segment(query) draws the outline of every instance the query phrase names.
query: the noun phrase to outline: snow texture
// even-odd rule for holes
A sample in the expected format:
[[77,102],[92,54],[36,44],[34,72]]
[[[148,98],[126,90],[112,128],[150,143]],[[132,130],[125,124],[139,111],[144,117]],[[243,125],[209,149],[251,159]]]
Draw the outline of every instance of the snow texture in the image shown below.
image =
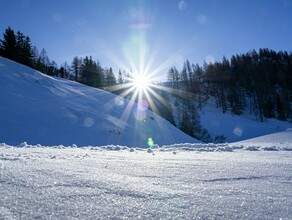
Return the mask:
[[[74,145],[70,147],[58,146],[52,147],[34,146],[24,143],[16,147],[0,144],[0,219],[292,219],[292,155],[290,151],[250,151],[246,148],[237,148],[230,152],[220,145],[205,146],[206,150],[215,152],[191,151],[185,148],[170,146],[159,147],[151,149],[118,146],[88,147],[78,148]],[[200,149],[205,148],[200,144]],[[211,150],[215,148],[219,151]]]

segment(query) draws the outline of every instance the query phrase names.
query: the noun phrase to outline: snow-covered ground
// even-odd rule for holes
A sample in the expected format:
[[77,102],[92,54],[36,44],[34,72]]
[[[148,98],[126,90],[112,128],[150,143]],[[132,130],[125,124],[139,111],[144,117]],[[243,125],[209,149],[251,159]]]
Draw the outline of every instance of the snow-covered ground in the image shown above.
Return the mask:
[[292,219],[292,151],[280,149],[277,152],[262,148],[255,152],[250,148],[240,148],[224,145],[209,146],[205,145],[179,147],[169,146],[154,149],[132,148],[117,146],[71,148],[59,146],[54,147],[31,146],[24,143],[16,147],[0,144],[0,219]]
[[286,131],[236,143],[216,144],[179,144],[148,148],[132,148],[116,145],[79,147],[75,145],[67,147],[61,145],[50,147],[22,143],[16,146],[10,146],[4,143],[0,144],[0,219],[288,219],[292,219],[292,130]]
[[203,108],[203,109],[200,113],[201,122],[202,126],[208,130],[213,137],[223,134],[226,138],[226,142],[231,142],[240,141],[269,134],[280,132],[284,131],[290,128],[292,128],[292,124],[284,121],[280,121],[275,119],[269,119],[264,122],[260,122],[254,115],[250,115],[248,111],[239,116],[235,115],[231,115],[230,113],[223,114],[221,109],[217,109],[214,98],[210,97],[207,104]]

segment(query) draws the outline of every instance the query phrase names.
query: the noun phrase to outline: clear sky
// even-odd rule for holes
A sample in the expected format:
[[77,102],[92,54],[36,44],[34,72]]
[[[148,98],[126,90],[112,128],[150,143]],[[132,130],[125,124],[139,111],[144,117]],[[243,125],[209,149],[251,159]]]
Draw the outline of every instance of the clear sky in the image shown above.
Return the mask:
[[275,50],[281,50],[292,51],[292,0],[171,0],[0,0],[0,29],[1,35],[8,26],[29,36],[33,45],[40,49],[45,48],[50,59],[56,61],[59,65],[66,61],[70,64],[74,56],[92,55],[95,60],[99,60],[103,67],[112,67],[116,73],[119,68],[128,68],[138,71],[154,72],[157,76],[165,76],[169,67],[175,65],[180,68],[183,61],[188,58],[190,62],[202,64],[204,60],[221,60],[224,54],[228,59],[234,54],[245,53],[252,49],[267,48]]

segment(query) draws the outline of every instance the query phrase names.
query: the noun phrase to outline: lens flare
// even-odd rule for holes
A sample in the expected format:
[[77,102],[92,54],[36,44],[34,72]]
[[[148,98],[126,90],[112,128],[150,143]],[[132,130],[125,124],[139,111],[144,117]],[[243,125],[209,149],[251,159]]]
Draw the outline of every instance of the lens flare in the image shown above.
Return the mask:
[[84,119],[84,121],[83,125],[86,127],[92,127],[95,123],[93,118],[89,117],[88,117]]
[[[135,125],[138,132],[136,133],[142,134],[141,139],[146,142],[149,147],[153,147],[154,141],[150,135],[156,132],[146,132],[146,130],[152,128],[155,124],[159,126],[165,139],[169,139],[173,138],[170,132],[164,128],[164,124],[160,120],[156,120],[152,113],[149,114],[149,110],[159,114],[162,113],[163,109],[169,107],[167,97],[167,93],[169,93],[183,97],[190,97],[189,93],[178,89],[170,88],[161,84],[155,83],[162,80],[161,74],[166,72],[173,64],[179,65],[183,63],[183,56],[179,55],[184,50],[189,48],[188,46],[177,51],[169,56],[161,62],[157,63],[158,57],[161,53],[161,45],[164,35],[158,36],[154,44],[149,42],[148,33],[152,26],[155,20],[151,14],[143,9],[142,4],[138,8],[129,8],[128,13],[129,22],[128,27],[129,32],[126,38],[117,40],[121,41],[120,50],[123,55],[119,58],[117,53],[104,46],[108,44],[99,43],[100,39],[89,39],[93,46],[116,65],[121,71],[120,75],[121,79],[118,84],[107,89],[112,92],[119,95],[124,98],[115,98],[114,101],[108,104],[109,109],[120,107],[124,108],[119,120],[126,122],[133,117],[136,121]],[[183,10],[187,9],[187,4],[185,0],[179,0],[179,9]],[[94,125],[90,121],[85,124],[88,126]],[[126,123],[119,129],[126,129]]]
[[137,108],[136,112],[135,110],[134,113],[134,117],[137,119],[135,120],[141,121],[145,120],[147,116],[147,115],[146,111],[142,111]]
[[124,104],[124,99],[121,97],[117,96],[114,101],[115,103],[115,105],[119,106],[123,106]]
[[242,136],[243,132],[243,130],[241,128],[237,127],[233,129],[233,134],[237,136]]
[[149,147],[152,147],[154,144],[154,139],[153,141],[152,137],[149,137],[147,143]]
[[139,74],[137,74],[133,76],[133,78],[132,82],[134,87],[139,91],[143,91],[147,90],[150,85],[150,79],[145,75]]

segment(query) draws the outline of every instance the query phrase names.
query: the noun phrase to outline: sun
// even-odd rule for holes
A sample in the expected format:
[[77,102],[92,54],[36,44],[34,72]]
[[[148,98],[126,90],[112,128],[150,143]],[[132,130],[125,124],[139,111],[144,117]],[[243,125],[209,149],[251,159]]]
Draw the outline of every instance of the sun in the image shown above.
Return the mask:
[[136,74],[132,76],[132,85],[135,89],[136,90],[139,92],[145,92],[149,89],[151,85],[150,78],[143,74]]

